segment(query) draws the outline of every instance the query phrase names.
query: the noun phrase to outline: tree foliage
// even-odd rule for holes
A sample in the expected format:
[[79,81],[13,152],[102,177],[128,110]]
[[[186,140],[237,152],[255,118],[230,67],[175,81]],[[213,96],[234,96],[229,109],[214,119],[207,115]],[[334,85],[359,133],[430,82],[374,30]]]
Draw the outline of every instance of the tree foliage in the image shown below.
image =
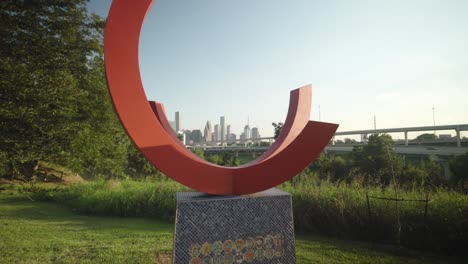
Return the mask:
[[281,122],[277,123],[272,123],[272,125],[274,129],[274,139],[276,139],[279,135],[284,124]]
[[367,185],[380,185],[385,186],[391,183],[407,188],[422,188],[440,186],[446,186],[447,182],[444,177],[444,170],[440,163],[431,159],[430,157],[404,158],[396,154],[393,147],[394,143],[389,135],[375,135],[371,136],[367,145],[354,147],[352,154],[333,155],[329,155],[322,153],[308,168],[320,179],[325,179],[335,182],[357,182]]
[[2,45],[0,52],[0,155],[7,158],[0,160],[0,172],[11,177],[21,174],[22,168],[37,164],[37,160],[44,160],[68,166],[82,172],[94,174],[121,175],[126,164],[126,150],[129,143],[114,113],[106,86],[103,65],[102,40],[104,21],[97,16],[88,14],[84,0],[68,1],[27,1],[0,1],[0,38]]
[[437,139],[436,135],[432,133],[423,133],[425,134],[420,134],[422,135],[417,136],[416,140],[419,141],[432,141]]
[[367,145],[354,147],[352,155],[354,162],[354,166],[358,167],[361,172],[370,176],[373,180],[377,179],[381,180],[385,183],[389,183],[395,175],[399,174],[402,168],[403,164],[401,157],[394,153],[393,146],[394,148],[394,143],[390,135],[384,134],[380,135],[374,134],[369,137]]
[[202,159],[206,158],[204,156],[204,152],[202,148],[198,147],[194,148],[192,148],[191,151],[193,153],[200,158]]

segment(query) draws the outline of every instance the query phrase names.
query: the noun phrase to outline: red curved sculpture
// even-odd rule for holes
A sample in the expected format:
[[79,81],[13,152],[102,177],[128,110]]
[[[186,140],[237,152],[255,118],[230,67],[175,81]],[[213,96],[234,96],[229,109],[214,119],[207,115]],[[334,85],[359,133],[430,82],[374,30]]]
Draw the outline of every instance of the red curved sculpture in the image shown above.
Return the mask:
[[154,0],[141,0],[137,1],[123,0],[114,0],[107,21],[104,43],[105,65],[107,81],[115,109],[126,131],[137,147],[151,163],[171,178],[189,187],[206,193],[223,195],[230,194],[248,194],[271,188],[293,177],[317,157],[331,139],[339,125],[319,122],[309,121],[311,102],[311,85],[291,91],[290,102],[287,119],[280,135],[273,146],[255,161],[239,167],[224,167],[212,164],[199,158],[186,149],[169,126],[162,104],[148,101],[145,95],[139,72],[138,53],[139,35],[144,18]]

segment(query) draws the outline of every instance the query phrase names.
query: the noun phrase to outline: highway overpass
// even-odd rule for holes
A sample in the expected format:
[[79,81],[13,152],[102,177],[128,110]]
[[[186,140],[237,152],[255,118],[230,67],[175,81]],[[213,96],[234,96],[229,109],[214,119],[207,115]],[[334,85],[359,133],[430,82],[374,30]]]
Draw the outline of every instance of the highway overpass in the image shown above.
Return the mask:
[[[443,147],[435,146],[411,146],[395,146],[394,151],[399,154],[406,155],[422,155],[441,156],[462,155],[468,152],[468,147],[453,147],[441,146]],[[267,150],[270,146],[253,146],[249,147],[241,146],[206,146],[201,148],[207,153],[235,152],[252,152],[261,153]],[[355,145],[329,145],[325,148],[325,152],[330,153],[347,153],[352,152]]]

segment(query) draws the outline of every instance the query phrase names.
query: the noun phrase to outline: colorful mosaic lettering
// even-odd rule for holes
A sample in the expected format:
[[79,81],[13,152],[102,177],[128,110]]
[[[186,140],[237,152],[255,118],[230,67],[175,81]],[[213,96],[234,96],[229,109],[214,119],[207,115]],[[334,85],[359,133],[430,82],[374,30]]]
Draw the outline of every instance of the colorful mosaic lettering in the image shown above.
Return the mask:
[[245,241],[242,239],[237,239],[235,242],[236,247],[236,251],[238,252],[242,252],[242,249],[243,251],[245,245]]
[[223,244],[223,248],[224,252],[229,253],[231,253],[234,248],[234,245],[232,241],[230,240],[226,240]]
[[197,242],[191,245],[188,252],[191,257],[189,264],[234,264],[251,263],[255,260],[271,260],[283,256],[284,252],[284,237],[280,234],[271,235],[269,234],[265,236],[258,236],[254,238],[249,237],[244,240],[239,238],[235,240],[216,241],[212,243],[208,242],[204,242],[201,246]]
[[223,250],[223,243],[221,241],[217,241],[213,243],[213,252],[216,254],[221,254],[221,253]]
[[200,258],[196,257],[194,258],[192,258],[189,263],[192,264],[201,264],[202,263]]
[[215,255],[213,257],[213,264],[223,264],[223,256],[219,254]]
[[200,253],[200,245],[198,244],[195,244],[191,245],[191,246],[189,250],[189,255],[193,258],[198,257]]
[[249,249],[253,248],[255,243],[254,239],[249,237],[250,238],[247,238],[245,247]]
[[201,246],[200,252],[205,256],[206,256],[210,255],[212,251],[212,247],[210,243],[206,242]]
[[232,264],[234,261],[234,256],[230,253],[225,253],[224,256],[224,264]]

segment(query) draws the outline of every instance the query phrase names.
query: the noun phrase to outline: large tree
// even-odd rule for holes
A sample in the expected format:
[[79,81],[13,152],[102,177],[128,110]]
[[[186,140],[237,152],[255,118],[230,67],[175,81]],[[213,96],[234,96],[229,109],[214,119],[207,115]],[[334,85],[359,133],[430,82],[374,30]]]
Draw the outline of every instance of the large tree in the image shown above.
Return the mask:
[[363,146],[358,146],[354,147],[352,155],[354,161],[354,165],[367,176],[373,177],[368,180],[380,180],[386,184],[397,177],[400,173],[403,165],[402,159],[394,151],[394,143],[390,135],[384,134],[380,135],[378,134],[374,134],[369,137],[367,144]]
[[21,173],[22,168],[33,168],[40,159],[71,166],[76,169],[92,173],[113,174],[120,174],[125,163],[128,140],[124,134],[114,114],[106,86],[103,68],[102,41],[104,22],[100,17],[87,13],[85,0],[63,1],[40,1],[13,0],[0,2],[0,174],[13,176]]

